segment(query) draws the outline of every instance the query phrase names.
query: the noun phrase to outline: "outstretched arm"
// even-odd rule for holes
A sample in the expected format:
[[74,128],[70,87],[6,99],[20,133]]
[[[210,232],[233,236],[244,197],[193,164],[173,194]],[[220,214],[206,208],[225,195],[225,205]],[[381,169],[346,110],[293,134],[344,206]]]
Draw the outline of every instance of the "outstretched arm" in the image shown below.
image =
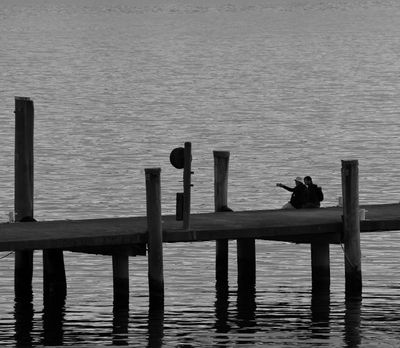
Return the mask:
[[291,188],[287,186],[280,183],[279,183],[275,185],[278,185],[276,186],[286,189],[288,191],[293,192],[294,190],[294,188]]

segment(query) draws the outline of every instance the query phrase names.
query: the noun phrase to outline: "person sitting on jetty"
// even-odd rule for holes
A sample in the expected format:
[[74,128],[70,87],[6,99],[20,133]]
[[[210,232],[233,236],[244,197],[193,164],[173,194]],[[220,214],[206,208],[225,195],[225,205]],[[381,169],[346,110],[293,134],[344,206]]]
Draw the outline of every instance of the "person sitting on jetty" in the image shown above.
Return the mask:
[[304,182],[307,188],[306,193],[306,202],[304,206],[304,208],[318,208],[320,207],[320,203],[324,198],[322,190],[322,188],[313,183],[312,179],[310,176],[306,176],[305,178],[304,176]]
[[296,177],[295,182],[295,187],[293,188],[284,185],[280,183],[277,183],[276,186],[281,187],[292,193],[290,201],[283,206],[282,209],[298,209],[303,208],[303,207],[306,202],[307,187],[304,184],[301,178],[300,177]]

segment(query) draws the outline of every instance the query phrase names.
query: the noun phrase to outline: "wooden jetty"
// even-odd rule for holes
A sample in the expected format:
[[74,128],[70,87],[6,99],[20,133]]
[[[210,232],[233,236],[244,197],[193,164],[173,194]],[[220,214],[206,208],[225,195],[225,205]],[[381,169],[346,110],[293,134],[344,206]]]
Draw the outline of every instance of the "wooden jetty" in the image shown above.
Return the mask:
[[[343,244],[346,282],[346,295],[359,296],[362,288],[361,267],[360,232],[374,232],[400,230],[400,204],[388,204],[359,206],[358,193],[358,164],[356,160],[342,162],[342,184],[343,206],[314,209],[282,210],[232,211],[228,208],[228,180],[229,152],[214,151],[214,178],[215,200],[214,212],[190,215],[190,170],[191,160],[190,147],[185,143],[184,159],[184,191],[183,213],[177,211],[177,215],[162,215],[161,211],[160,168],[146,168],[145,174],[147,205],[147,215],[139,217],[50,221],[33,221],[33,102],[28,98],[16,98],[15,212],[17,223],[0,223],[0,251],[15,251],[15,298],[32,296],[32,256],[34,250],[43,250],[44,288],[44,299],[54,296],[66,297],[66,281],[63,256],[63,250],[78,252],[112,255],[114,282],[114,300],[124,304],[129,304],[129,283],[128,256],[148,255],[149,291],[150,305],[162,306],[164,302],[163,258],[162,249],[164,243],[216,241],[216,283],[228,284],[228,240],[237,240],[238,291],[254,288],[256,280],[256,252],[255,243],[256,239],[311,244],[312,286],[317,289],[330,290],[329,244]],[[367,210],[366,219],[360,220],[360,208]],[[178,215],[184,217],[183,222],[176,219]]]
[[[191,225],[190,229],[184,229],[181,222],[176,220],[174,215],[162,215],[162,234],[164,243],[217,241],[227,239],[245,239],[249,238],[298,243],[308,243],[327,242],[331,244],[343,243],[343,224],[342,220],[343,208],[339,207],[327,207],[329,208],[289,210],[262,210],[192,214],[190,218]],[[119,218],[47,221],[40,222],[6,223],[0,223],[0,251],[59,249],[98,254],[110,255],[114,252],[124,252],[130,256],[145,255],[145,250],[142,246],[148,242],[147,223],[147,217],[125,217]],[[380,205],[364,205],[360,207],[367,210],[367,219],[360,222],[361,228],[360,232],[372,232],[400,230],[400,204],[382,204]]]

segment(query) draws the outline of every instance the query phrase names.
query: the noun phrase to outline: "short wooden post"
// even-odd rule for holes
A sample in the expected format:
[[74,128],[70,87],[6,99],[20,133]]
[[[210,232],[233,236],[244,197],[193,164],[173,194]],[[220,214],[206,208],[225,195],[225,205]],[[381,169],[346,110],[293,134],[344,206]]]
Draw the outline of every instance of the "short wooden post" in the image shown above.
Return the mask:
[[345,259],[345,287],[346,295],[357,296],[361,295],[362,289],[361,256],[360,239],[359,201],[359,185],[358,160],[351,160],[349,161],[342,161],[342,184],[343,206],[343,235]]
[[114,307],[129,307],[129,256],[121,253],[116,253],[112,255],[113,277],[113,289],[114,303]]
[[[17,222],[33,219],[33,191],[34,187],[33,180],[33,139],[34,109],[33,102],[29,98],[19,97],[15,97],[15,178],[14,209]],[[15,254],[15,275],[14,280],[16,299],[28,299],[32,297],[33,251],[17,251]]]
[[162,226],[161,207],[161,201],[160,168],[145,168],[146,184],[147,216],[148,232],[148,270],[149,292],[149,298],[150,306],[160,307],[164,305],[164,289],[163,266]]
[[63,251],[59,249],[48,249],[43,251],[43,289],[44,303],[49,304],[64,303],[67,294],[66,283],[65,269],[64,264]]
[[312,287],[313,291],[327,292],[330,288],[330,262],[329,247],[329,243],[311,243],[311,257],[312,279]]
[[192,175],[191,166],[192,159],[191,148],[191,142],[184,142],[184,161],[183,182],[183,186],[184,190],[183,197],[183,229],[190,229],[190,221],[191,199],[191,173]]
[[237,281],[238,283],[238,292],[246,292],[254,289],[256,282],[256,260],[255,239],[249,238],[242,239],[237,239],[237,255],[238,277]]
[[[227,207],[228,185],[228,173],[230,152],[226,151],[213,151],[214,161],[214,192],[215,212],[221,212]],[[216,280],[217,284],[228,284],[228,240],[216,240]]]

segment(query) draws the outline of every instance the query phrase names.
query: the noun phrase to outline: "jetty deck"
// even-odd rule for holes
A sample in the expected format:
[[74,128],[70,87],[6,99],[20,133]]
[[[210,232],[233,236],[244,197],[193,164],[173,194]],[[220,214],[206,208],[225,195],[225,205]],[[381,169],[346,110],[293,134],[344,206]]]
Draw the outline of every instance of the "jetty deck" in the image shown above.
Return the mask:
[[[210,241],[222,239],[235,239],[248,238],[294,242],[299,243],[308,243],[321,241],[331,243],[340,243],[342,239],[341,235],[343,230],[342,221],[343,207],[330,207],[329,208],[290,210],[263,210],[209,213],[194,214],[190,215],[190,229],[183,229],[181,221],[176,221],[175,215],[166,215],[162,217],[163,242],[191,242]],[[32,222],[4,223],[0,224],[0,251],[33,250],[45,249],[82,250],[86,252],[92,248],[93,252],[104,253],[112,253],[114,247],[144,244],[148,241],[146,217],[125,217],[117,218]],[[367,205],[359,207],[367,210],[365,221],[361,221],[360,226],[361,232],[371,232],[400,230],[400,204],[383,204],[381,205]]]

